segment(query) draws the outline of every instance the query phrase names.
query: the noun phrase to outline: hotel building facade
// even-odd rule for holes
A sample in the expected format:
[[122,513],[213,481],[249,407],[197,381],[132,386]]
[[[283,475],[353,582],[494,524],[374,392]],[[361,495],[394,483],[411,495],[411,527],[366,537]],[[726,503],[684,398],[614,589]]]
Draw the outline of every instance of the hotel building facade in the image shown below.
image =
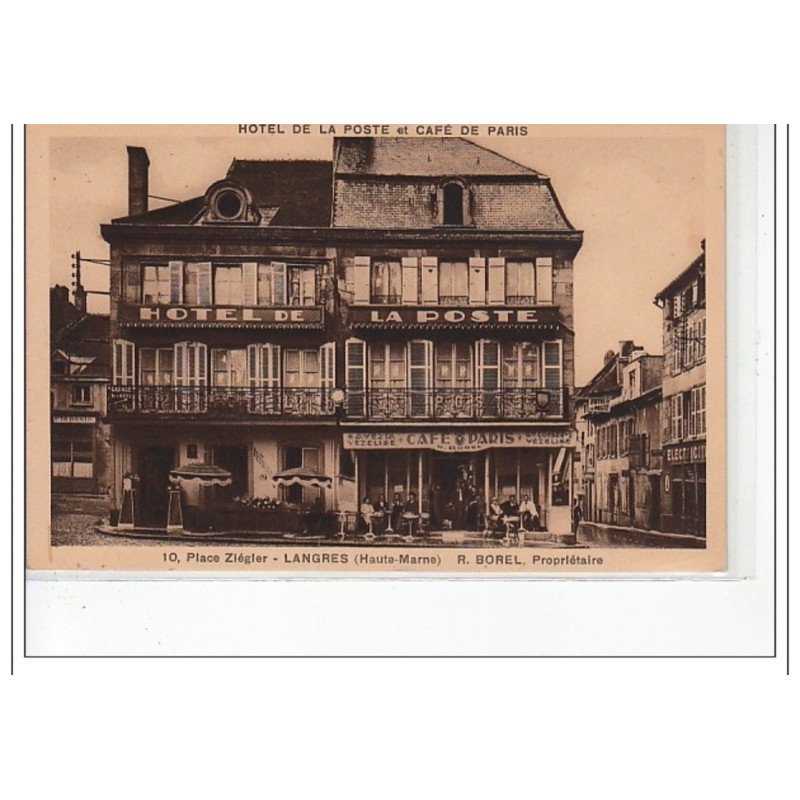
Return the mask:
[[[142,148],[129,148],[129,215],[101,227],[111,249],[111,328],[113,372],[108,401],[113,457],[112,498],[118,509],[124,476],[138,475],[138,524],[160,526],[166,517],[168,474],[179,465],[214,464],[231,472],[235,494],[321,504],[328,510],[354,510],[363,497],[407,500],[413,491],[433,526],[464,520],[466,500],[530,496],[539,505],[543,524],[556,536],[569,537],[574,431],[570,421],[574,382],[573,263],[583,237],[569,222],[547,176],[461,139],[335,138],[332,161],[233,161],[227,174],[198,198],[148,211],[148,157]],[[331,479],[324,487],[275,486],[274,475],[294,467],[310,468]]]

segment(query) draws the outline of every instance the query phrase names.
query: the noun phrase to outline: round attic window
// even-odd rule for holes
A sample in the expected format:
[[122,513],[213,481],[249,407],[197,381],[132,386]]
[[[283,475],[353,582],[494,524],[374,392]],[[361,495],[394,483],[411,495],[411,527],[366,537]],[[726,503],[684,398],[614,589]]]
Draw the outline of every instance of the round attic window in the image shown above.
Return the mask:
[[221,217],[228,219],[232,219],[237,217],[241,214],[243,206],[243,202],[239,194],[233,191],[223,191],[217,195],[215,204],[217,212]]

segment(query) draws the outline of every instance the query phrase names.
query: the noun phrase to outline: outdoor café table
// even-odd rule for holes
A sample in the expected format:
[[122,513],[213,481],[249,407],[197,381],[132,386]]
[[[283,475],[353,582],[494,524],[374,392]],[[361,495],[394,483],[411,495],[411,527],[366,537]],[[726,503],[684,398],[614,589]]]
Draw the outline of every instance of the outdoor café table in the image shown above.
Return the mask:
[[516,516],[504,516],[503,520],[506,530],[506,538],[510,541],[515,538],[518,542],[518,533],[520,521],[520,517]]
[[403,521],[407,523],[408,527],[408,533],[406,534],[406,538],[413,538],[414,523],[419,519],[419,515],[413,512],[404,512],[401,517]]

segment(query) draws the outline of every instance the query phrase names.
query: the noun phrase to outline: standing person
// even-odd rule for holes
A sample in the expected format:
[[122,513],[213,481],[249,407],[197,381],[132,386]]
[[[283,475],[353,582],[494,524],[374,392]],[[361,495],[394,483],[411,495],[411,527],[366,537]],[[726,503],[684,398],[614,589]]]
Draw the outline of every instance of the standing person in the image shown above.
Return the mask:
[[374,505],[374,512],[379,515],[377,520],[379,529],[377,533],[381,534],[385,533],[388,523],[389,507],[384,495],[380,493],[378,500]]
[[395,493],[392,506],[390,510],[390,516],[389,516],[391,527],[394,533],[401,533],[400,529],[404,507],[401,497],[399,493]]
[[521,529],[533,531],[537,529],[538,515],[538,511],[534,502],[530,500],[529,495],[523,495],[519,510],[521,522]]
[[577,534],[579,526],[583,516],[583,514],[579,498],[576,497],[573,504],[572,513],[572,532]]
[[402,515],[402,523],[407,526],[406,535],[407,539],[413,538],[413,535],[418,525],[419,517],[419,505],[417,499],[416,493],[412,491],[409,495],[404,507]]
[[489,507],[487,523],[487,529],[490,529],[494,532],[502,529],[501,521],[502,523],[503,509],[499,502],[497,497],[493,497]]

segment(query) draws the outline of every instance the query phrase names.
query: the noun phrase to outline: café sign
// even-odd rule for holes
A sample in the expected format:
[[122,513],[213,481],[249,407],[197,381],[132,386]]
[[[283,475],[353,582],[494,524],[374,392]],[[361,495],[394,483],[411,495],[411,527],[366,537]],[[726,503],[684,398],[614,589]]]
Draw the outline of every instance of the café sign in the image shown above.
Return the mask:
[[567,430],[495,431],[451,431],[422,432],[418,431],[400,432],[352,432],[344,433],[344,448],[351,450],[395,449],[428,449],[444,452],[474,452],[491,448],[534,447],[573,447],[576,443],[574,431]]
[[285,308],[265,307],[201,307],[179,306],[131,306],[123,308],[123,321],[142,323],[191,323],[198,322],[268,324],[320,324],[322,320],[322,309],[318,307]]
[[441,323],[458,325],[466,323],[480,325],[528,324],[557,323],[558,309],[554,307],[518,308],[488,307],[441,308],[431,307],[395,307],[383,306],[379,308],[358,306],[351,308],[353,323],[358,324],[405,325],[412,324],[430,324]]

